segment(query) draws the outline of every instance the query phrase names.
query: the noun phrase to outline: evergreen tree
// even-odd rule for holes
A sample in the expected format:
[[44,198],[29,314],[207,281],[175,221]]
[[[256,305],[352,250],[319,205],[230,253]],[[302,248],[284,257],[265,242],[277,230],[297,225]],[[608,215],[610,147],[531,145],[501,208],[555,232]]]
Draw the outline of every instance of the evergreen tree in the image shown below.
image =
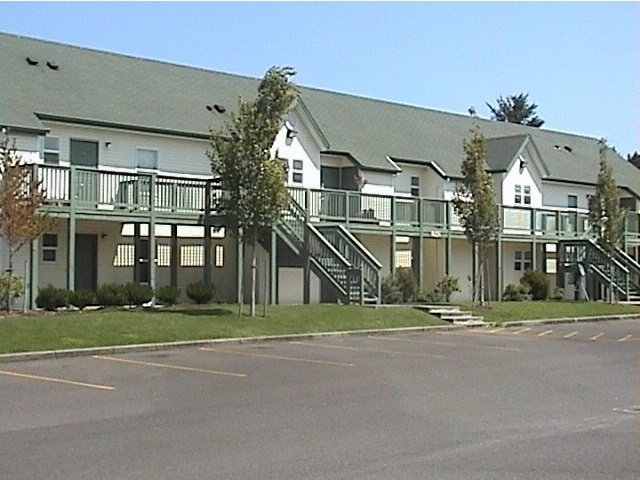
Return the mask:
[[[25,245],[38,237],[52,227],[52,220],[38,211],[45,201],[45,192],[40,181],[34,178],[31,166],[24,163],[14,146],[9,146],[9,140],[6,136],[0,140],[0,237],[4,242],[8,251],[8,285],[12,285],[14,267],[13,262],[16,253]],[[11,312],[11,288],[8,287],[5,298],[7,311]]]
[[[613,176],[613,170],[607,159],[608,146],[605,139],[598,141],[600,161],[595,194],[589,201],[589,217],[594,235],[597,241],[610,257],[614,256],[615,250],[621,246],[624,235],[626,211],[620,206],[620,201],[617,184]],[[610,274],[609,302],[613,301],[613,278]]]
[[495,238],[499,225],[498,211],[490,175],[485,171],[486,141],[476,124],[471,130],[471,137],[469,141],[463,139],[463,148],[465,155],[461,168],[463,180],[456,190],[456,195],[453,201],[453,205],[467,238],[471,244],[473,257],[475,261],[475,269],[472,273],[472,300],[480,305],[484,304],[486,254],[491,242]]
[[537,104],[528,102],[528,94],[520,93],[521,94],[508,96],[506,99],[501,96],[496,100],[497,104],[495,107],[488,103],[486,103],[492,113],[492,120],[520,124],[535,127],[541,127],[545,122],[536,115]]
[[[297,94],[297,90],[289,80],[296,72],[288,67],[272,67],[267,71],[258,88],[258,96],[253,102],[240,98],[237,113],[229,113],[229,119],[219,130],[211,132],[210,150],[209,155],[214,176],[218,179],[222,192],[216,206],[217,211],[226,217],[228,227],[243,245],[250,244],[253,248],[251,290],[251,317],[255,316],[256,276],[256,249],[260,233],[276,225],[283,210],[290,198],[285,183],[285,172],[279,160],[271,155],[271,148],[282,123],[283,116],[289,111]],[[239,294],[239,303],[242,310],[242,288]]]

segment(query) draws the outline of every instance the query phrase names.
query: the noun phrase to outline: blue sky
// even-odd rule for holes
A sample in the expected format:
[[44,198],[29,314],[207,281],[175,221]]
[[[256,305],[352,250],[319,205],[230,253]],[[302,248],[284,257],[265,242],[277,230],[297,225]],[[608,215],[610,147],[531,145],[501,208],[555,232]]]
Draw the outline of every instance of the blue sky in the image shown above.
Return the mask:
[[299,72],[295,80],[298,84],[463,114],[473,105],[481,118],[491,116],[485,102],[495,103],[496,97],[525,92],[538,106],[538,114],[546,121],[545,128],[605,139],[624,155],[640,149],[640,2],[611,3],[472,2],[468,3],[300,2],[245,2],[69,3],[1,2],[0,27],[1,31],[226,72],[259,77],[272,65],[292,65]]

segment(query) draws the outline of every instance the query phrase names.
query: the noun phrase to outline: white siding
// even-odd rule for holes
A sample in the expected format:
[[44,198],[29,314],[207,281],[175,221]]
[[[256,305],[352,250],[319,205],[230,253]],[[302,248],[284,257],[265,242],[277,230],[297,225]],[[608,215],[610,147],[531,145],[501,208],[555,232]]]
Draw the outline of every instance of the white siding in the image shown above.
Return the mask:
[[186,174],[211,176],[210,162],[206,155],[209,143],[205,140],[193,139],[109,129],[54,123],[49,123],[50,134],[60,138],[60,160],[62,165],[68,165],[70,153],[70,139],[97,141],[99,145],[99,166],[132,170],[136,169],[136,152],[138,148],[158,150],[158,173],[165,173]]
[[550,182],[544,182],[543,202],[544,206],[562,208],[567,208],[568,204],[568,195],[576,195],[577,197],[579,209],[588,209],[588,195],[594,194],[595,189],[592,187],[580,185],[556,183]]

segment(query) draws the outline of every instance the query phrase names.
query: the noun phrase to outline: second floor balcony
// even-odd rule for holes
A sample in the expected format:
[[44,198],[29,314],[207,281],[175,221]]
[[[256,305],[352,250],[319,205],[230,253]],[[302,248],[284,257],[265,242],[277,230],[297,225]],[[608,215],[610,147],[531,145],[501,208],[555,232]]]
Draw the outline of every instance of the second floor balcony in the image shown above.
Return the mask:
[[[171,176],[149,173],[132,173],[76,167],[34,166],[37,175],[46,191],[45,210],[63,216],[71,211],[84,215],[117,215],[144,218],[153,213],[160,221],[164,218],[172,220],[181,219],[195,223],[208,215],[215,217],[215,201],[222,193],[212,179]],[[400,234],[439,237],[447,235],[462,235],[463,231],[451,201],[418,197],[365,194],[357,191],[290,188],[292,197],[304,211],[310,222],[343,224],[355,231],[367,232],[393,231]],[[534,237],[544,239],[584,238],[590,236],[590,226],[587,211],[578,209],[537,208],[498,206],[502,237]],[[628,246],[640,245],[640,215],[636,212],[627,212],[625,241]]]

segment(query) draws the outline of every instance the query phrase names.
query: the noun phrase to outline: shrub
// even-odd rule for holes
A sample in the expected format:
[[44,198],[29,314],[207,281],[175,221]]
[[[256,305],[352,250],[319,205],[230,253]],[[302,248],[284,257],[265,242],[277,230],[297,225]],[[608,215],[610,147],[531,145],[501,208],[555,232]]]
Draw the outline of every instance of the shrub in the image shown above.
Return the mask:
[[96,298],[98,303],[106,307],[111,306],[123,306],[127,300],[126,294],[124,290],[124,286],[113,283],[109,284],[105,284],[100,287],[96,293]]
[[564,292],[562,288],[557,287],[556,286],[550,296],[550,299],[555,300],[563,300],[564,298]]
[[445,297],[438,287],[432,289],[422,290],[418,292],[415,299],[417,302],[434,304],[443,302]]
[[0,304],[6,300],[7,296],[7,290],[10,289],[11,298],[16,298],[22,295],[24,289],[23,286],[22,279],[18,277],[12,276],[11,279],[11,284],[9,285],[9,273],[3,273],[0,277]]
[[66,306],[68,301],[69,294],[70,292],[65,289],[61,289],[48,285],[47,287],[41,288],[40,287],[38,296],[36,299],[36,303],[38,307],[48,311],[54,311],[58,308]]
[[381,302],[384,304],[397,304],[402,302],[403,298],[401,289],[399,284],[397,280],[394,276],[389,275],[382,280],[381,285]]
[[205,284],[201,282],[197,282],[188,285],[186,289],[186,293],[189,299],[193,301],[198,304],[205,304],[211,301],[215,294],[215,286],[211,284]]
[[418,289],[416,280],[411,269],[406,267],[396,268],[395,277],[397,282],[402,293],[402,301],[409,302],[413,300],[416,295]]
[[459,292],[461,291],[459,285],[458,278],[451,276],[444,276],[436,285],[438,290],[441,292],[444,297],[446,302],[450,302],[450,300],[452,293]]
[[76,291],[69,292],[69,303],[74,306],[81,310],[85,308],[88,304],[89,305],[95,302],[95,292],[88,290],[78,290]]
[[530,291],[533,300],[547,300],[549,293],[549,280],[543,272],[531,270],[526,270],[520,281],[520,283],[528,287]]
[[140,306],[145,303],[150,301],[153,297],[153,290],[150,286],[134,282],[130,282],[123,286],[126,301],[129,305],[133,305]]
[[506,286],[501,299],[504,301],[521,301],[525,300],[529,298],[529,290],[525,285],[521,284],[510,284]]
[[156,293],[156,296],[159,301],[165,304],[172,305],[176,304],[182,290],[172,286],[168,285],[159,288]]

